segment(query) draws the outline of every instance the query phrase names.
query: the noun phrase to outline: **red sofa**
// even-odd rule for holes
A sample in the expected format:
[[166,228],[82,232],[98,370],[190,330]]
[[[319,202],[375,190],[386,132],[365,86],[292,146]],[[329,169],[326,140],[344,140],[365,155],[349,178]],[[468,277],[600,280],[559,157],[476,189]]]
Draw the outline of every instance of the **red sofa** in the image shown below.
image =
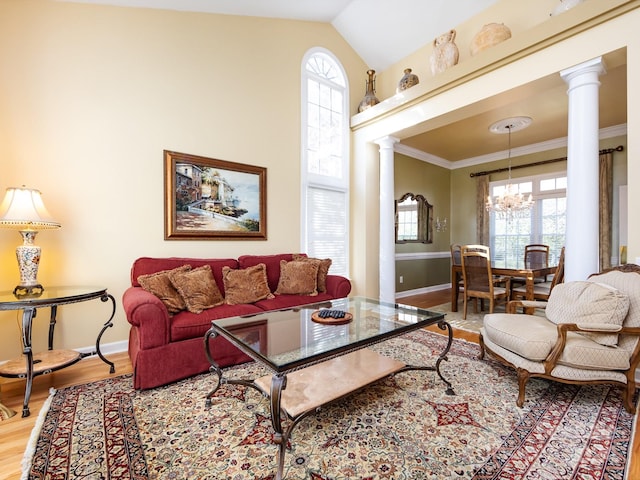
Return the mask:
[[[210,365],[206,357],[203,341],[204,336],[214,320],[234,316],[259,313],[265,311],[282,309],[306,304],[347,297],[351,290],[351,282],[344,277],[328,274],[326,280],[326,291],[315,296],[303,295],[277,295],[273,298],[260,300],[251,304],[228,305],[224,304],[204,310],[199,315],[184,310],[170,317],[166,306],[160,299],[140,286],[137,277],[188,265],[195,268],[210,264],[217,287],[224,296],[222,269],[226,266],[235,269],[244,269],[262,263],[266,265],[267,280],[272,293],[276,291],[280,276],[280,260],[291,261],[294,254],[244,255],[237,259],[157,258],[142,257],[134,261],[131,271],[131,286],[123,293],[123,305],[127,320],[131,324],[128,349],[134,372],[134,389],[148,389],[174,382],[207,371]],[[251,359],[223,338],[217,337],[211,340],[214,358],[221,367],[231,366]]]

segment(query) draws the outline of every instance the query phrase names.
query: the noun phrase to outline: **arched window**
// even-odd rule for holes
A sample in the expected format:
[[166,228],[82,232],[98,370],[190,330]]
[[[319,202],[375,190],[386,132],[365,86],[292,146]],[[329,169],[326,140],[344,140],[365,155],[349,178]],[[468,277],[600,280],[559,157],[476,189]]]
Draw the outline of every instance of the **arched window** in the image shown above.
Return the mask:
[[327,50],[315,48],[308,51],[303,60],[301,80],[302,99],[301,130],[302,134],[301,197],[301,228],[302,250],[312,257],[332,259],[331,273],[347,276],[349,263],[348,255],[349,193],[349,179],[348,90],[345,72],[337,59]]

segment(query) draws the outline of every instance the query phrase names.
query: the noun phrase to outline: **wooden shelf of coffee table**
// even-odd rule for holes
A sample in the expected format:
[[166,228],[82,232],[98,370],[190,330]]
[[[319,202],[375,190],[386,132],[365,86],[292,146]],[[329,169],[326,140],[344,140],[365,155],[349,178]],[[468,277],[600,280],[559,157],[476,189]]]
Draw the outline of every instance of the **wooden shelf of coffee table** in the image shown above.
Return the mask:
[[[386,357],[370,349],[361,349],[287,374],[287,386],[282,392],[281,407],[292,418],[343,397],[404,368],[405,364],[397,360]],[[255,384],[266,394],[270,394],[272,375],[266,375],[255,380]]]
[[[33,359],[33,376],[35,376],[54,371],[71,365],[83,358],[80,352],[72,350],[49,350],[34,354]],[[0,376],[19,378],[24,378],[27,374],[27,370],[24,357],[18,357],[5,363],[0,366]]]

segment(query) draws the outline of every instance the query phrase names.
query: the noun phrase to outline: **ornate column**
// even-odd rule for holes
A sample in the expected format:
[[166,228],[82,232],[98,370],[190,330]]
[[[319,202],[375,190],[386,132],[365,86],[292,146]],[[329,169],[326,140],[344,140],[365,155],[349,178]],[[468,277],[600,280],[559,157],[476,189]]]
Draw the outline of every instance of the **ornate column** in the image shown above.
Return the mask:
[[395,220],[394,204],[395,196],[394,173],[394,145],[400,140],[390,136],[375,141],[380,147],[380,204],[379,211],[380,219],[379,260],[379,297],[382,301],[395,303]]
[[561,76],[569,86],[567,93],[569,98],[567,164],[567,192],[565,274],[565,281],[585,280],[590,274],[599,271],[599,198],[598,194],[599,186],[599,75],[606,73],[603,58],[599,57],[559,72]]

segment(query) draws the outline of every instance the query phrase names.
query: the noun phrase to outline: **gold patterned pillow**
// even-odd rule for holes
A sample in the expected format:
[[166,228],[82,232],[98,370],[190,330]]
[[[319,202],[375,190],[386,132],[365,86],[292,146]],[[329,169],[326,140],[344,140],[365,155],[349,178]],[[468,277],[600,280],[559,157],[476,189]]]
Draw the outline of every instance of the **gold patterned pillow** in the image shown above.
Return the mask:
[[280,262],[280,276],[278,285],[275,295],[287,294],[315,296],[318,294],[317,285],[317,281],[319,262],[299,261],[294,261],[288,262],[282,259]]
[[602,345],[611,346],[617,345],[618,335],[615,331],[615,327],[621,327],[626,317],[629,307],[629,297],[622,292],[606,284],[584,281],[573,281],[556,285],[552,291],[546,307],[546,317],[555,324],[568,323],[574,323],[586,328],[590,326],[594,328],[600,325],[604,328],[613,328],[613,333],[597,333],[577,332]]
[[317,291],[320,293],[326,292],[326,279],[330,268],[332,263],[332,260],[328,258],[326,259],[321,259],[309,257],[299,254],[293,254],[292,259],[295,261],[316,262],[319,264],[317,278]]
[[223,267],[222,271],[225,293],[225,302],[230,305],[253,303],[260,300],[274,297],[269,288],[267,280],[266,265],[262,263],[243,269],[233,269],[227,266]]
[[215,281],[210,265],[204,265],[186,272],[169,272],[169,278],[172,284],[182,297],[189,312],[198,314],[206,309],[215,307],[224,303],[224,299]]
[[166,270],[150,274],[139,276],[137,279],[142,288],[159,298],[167,308],[168,312],[172,315],[185,309],[186,305],[181,295],[175,288],[171,282],[169,276],[173,272],[185,272],[191,270],[191,265],[184,265],[171,270]]

